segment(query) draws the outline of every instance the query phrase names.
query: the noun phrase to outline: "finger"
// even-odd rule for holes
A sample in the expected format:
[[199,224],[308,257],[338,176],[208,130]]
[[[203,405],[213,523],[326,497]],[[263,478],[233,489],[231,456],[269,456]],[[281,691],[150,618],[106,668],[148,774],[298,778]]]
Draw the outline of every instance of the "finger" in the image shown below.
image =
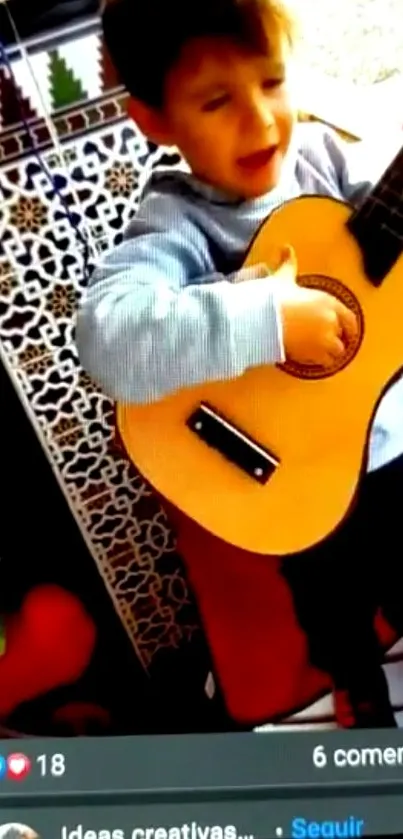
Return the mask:
[[342,331],[343,336],[348,340],[354,340],[358,334],[358,323],[356,315],[347,307],[344,304],[340,303],[337,307],[337,314]]
[[337,359],[341,357],[345,354],[346,350],[345,344],[341,338],[334,336],[329,347],[328,348],[328,352],[332,359],[333,360]]

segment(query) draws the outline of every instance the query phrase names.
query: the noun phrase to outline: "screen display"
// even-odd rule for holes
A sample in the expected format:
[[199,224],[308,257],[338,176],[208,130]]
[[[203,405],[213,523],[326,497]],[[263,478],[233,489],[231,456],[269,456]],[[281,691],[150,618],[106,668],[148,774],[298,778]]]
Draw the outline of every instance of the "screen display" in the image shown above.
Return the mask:
[[403,487],[403,277],[403,136],[354,137],[329,111],[330,93],[311,114],[300,109],[301,82],[289,52],[295,36],[291,13],[275,0],[110,0],[105,5],[102,29],[96,0],[25,3],[0,3],[0,439],[0,839],[355,839],[403,835],[401,780],[403,761],[403,554],[401,500]]

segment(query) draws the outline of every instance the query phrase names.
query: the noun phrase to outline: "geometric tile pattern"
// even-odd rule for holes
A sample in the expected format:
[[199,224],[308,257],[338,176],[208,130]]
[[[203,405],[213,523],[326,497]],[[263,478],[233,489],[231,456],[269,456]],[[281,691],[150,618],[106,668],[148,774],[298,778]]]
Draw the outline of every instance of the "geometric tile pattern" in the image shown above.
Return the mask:
[[[177,166],[179,156],[148,143],[126,116],[124,91],[117,87],[112,70],[103,54],[98,33],[90,33],[77,42],[57,44],[31,58],[45,105],[51,107],[53,123],[61,142],[62,157],[49,136],[32,79],[19,58],[13,60],[19,91],[7,69],[0,69],[0,316],[0,352],[33,425],[36,430],[119,615],[145,668],[149,666],[157,650],[176,646],[197,628],[197,616],[165,517],[115,440],[113,404],[102,395],[80,366],[74,341],[75,311],[85,282],[83,238],[89,242],[92,257],[118,240],[137,204],[140,187],[152,169],[160,164]],[[39,162],[21,118],[21,108],[45,164],[58,188],[56,195]],[[85,54],[85,64],[76,57]]]

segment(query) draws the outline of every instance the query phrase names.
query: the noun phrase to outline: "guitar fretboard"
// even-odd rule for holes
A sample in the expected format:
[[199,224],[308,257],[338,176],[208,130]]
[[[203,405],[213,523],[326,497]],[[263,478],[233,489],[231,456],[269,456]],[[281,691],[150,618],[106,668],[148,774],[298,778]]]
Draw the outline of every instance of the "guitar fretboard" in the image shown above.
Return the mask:
[[403,251],[403,147],[385,172],[381,179],[358,209],[353,212],[346,225],[360,246],[363,254],[366,273],[375,285],[380,284]]

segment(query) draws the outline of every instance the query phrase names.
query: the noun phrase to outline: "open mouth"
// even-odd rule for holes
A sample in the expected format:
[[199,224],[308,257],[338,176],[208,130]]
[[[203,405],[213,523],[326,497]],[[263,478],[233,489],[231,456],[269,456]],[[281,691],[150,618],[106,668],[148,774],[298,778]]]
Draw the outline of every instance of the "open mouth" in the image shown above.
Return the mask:
[[259,151],[247,156],[238,159],[238,164],[243,168],[251,170],[258,169],[262,168],[269,163],[277,149],[277,146],[272,146],[272,147],[265,149]]

